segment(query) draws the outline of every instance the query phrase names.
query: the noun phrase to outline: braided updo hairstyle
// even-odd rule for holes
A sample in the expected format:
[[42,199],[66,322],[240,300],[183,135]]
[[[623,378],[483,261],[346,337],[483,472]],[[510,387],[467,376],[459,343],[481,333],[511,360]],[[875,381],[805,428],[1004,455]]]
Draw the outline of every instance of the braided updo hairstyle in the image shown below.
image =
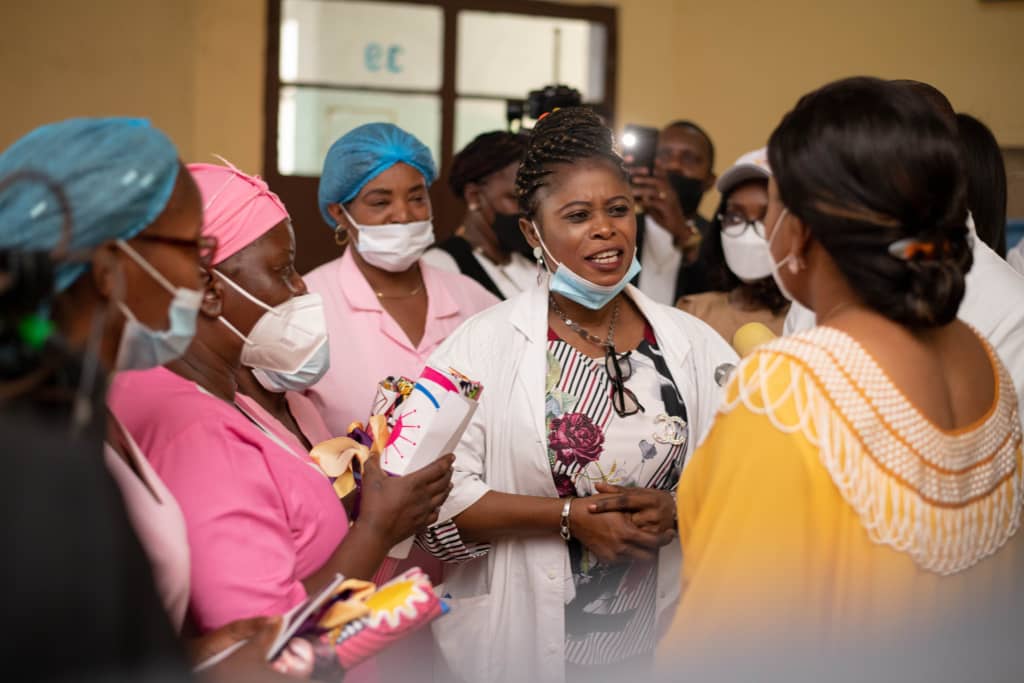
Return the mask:
[[516,177],[516,189],[521,213],[528,218],[535,216],[538,201],[536,196],[539,189],[548,184],[548,177],[556,170],[552,167],[559,164],[569,164],[590,159],[607,161],[628,180],[628,175],[622,159],[613,149],[613,134],[597,114],[585,107],[569,107],[556,110],[539,121],[532,132],[527,150]]
[[[965,275],[972,263],[967,227],[966,191],[959,138],[950,122],[920,90],[900,83],[860,77],[840,80],[804,96],[784,118],[769,140],[768,156],[782,203],[806,224],[814,239],[829,253],[841,273],[866,304],[888,318],[915,330],[944,325],[954,320],[965,292]],[[890,253],[904,239],[922,247],[910,256]]]

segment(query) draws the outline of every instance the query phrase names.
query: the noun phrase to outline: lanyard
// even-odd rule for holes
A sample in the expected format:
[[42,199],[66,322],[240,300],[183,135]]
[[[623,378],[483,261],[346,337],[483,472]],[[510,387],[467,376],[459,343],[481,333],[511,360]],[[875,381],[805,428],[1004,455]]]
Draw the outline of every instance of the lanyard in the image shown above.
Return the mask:
[[[230,401],[231,405],[246,418],[270,440],[282,449],[319,472],[321,472],[320,468],[313,462],[294,450],[277,435],[271,430],[264,426],[259,420],[244,409],[241,405],[234,401]],[[214,395],[207,391],[201,386],[195,383],[196,388],[201,392],[212,396]]]

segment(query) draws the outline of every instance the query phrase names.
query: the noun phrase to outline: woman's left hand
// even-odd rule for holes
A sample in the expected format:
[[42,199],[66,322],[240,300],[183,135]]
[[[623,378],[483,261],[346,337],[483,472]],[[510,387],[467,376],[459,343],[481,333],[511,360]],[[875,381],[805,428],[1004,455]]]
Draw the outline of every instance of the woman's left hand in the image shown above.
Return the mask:
[[660,489],[633,487],[622,487],[598,482],[595,487],[599,493],[619,495],[609,498],[605,498],[588,506],[589,512],[596,514],[615,511],[631,513],[631,520],[638,528],[657,533],[676,529],[676,504],[670,493]]
[[679,246],[685,244],[694,236],[694,228],[685,215],[677,197],[669,182],[663,177],[650,175],[646,168],[631,169],[631,181],[634,197],[651,217],[672,234]]

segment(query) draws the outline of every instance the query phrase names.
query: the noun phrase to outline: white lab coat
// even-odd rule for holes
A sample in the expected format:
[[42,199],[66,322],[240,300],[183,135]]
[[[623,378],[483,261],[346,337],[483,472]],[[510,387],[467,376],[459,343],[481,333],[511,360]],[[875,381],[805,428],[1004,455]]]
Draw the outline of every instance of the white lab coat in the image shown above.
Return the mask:
[[1019,274],[1024,275],[1024,239],[1022,239],[1016,246],[1008,250],[1006,260]]
[[[454,490],[441,510],[440,521],[448,520],[462,512],[490,490],[537,496],[558,497],[547,456],[544,412],[548,318],[548,286],[541,286],[482,312],[464,323],[435,353],[429,363],[439,367],[451,367],[483,383],[484,389],[480,406],[456,451]],[[567,546],[553,530],[547,537],[497,539],[485,557],[446,567],[445,591],[451,596],[451,613],[434,623],[434,633],[449,668],[465,681],[523,681],[557,683],[564,681],[564,604],[575,596]],[[631,285],[626,291],[650,323],[687,408],[692,437],[686,453],[691,454],[712,423],[720,400],[720,388],[714,379],[717,367],[739,362],[733,349],[705,323],[676,309],[655,303]],[[657,609],[659,613],[675,604],[679,594],[681,556],[678,541],[662,549],[659,560]]]
[[[1024,278],[976,235],[973,224],[969,218],[970,237],[973,241],[973,265],[966,277],[966,291],[958,313],[959,318],[975,328],[991,344],[1011,375],[1018,397],[1024,397]],[[817,323],[814,312],[794,302],[784,324],[784,334],[789,335],[812,328]],[[1024,409],[1020,417],[1024,428]]]

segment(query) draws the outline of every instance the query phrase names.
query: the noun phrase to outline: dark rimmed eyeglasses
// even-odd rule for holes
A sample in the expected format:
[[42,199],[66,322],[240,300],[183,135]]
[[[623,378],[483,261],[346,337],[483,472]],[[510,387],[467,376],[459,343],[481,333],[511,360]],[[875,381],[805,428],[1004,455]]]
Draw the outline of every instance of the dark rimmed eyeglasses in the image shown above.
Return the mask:
[[204,268],[210,268],[218,245],[217,237],[202,235],[195,239],[180,238],[168,236],[140,234],[133,238],[137,240],[169,245],[184,249],[191,249],[197,252],[200,265]]
[[721,223],[722,232],[731,237],[740,237],[749,229],[753,229],[756,235],[766,240],[765,229],[762,220],[750,220],[745,214],[735,211],[730,211],[718,214],[718,218]]
[[611,395],[612,405],[619,417],[626,417],[645,411],[633,392],[625,386],[625,382],[632,376],[633,369],[630,361],[631,351],[623,354],[617,354],[611,346],[606,348],[605,367],[611,386]]

